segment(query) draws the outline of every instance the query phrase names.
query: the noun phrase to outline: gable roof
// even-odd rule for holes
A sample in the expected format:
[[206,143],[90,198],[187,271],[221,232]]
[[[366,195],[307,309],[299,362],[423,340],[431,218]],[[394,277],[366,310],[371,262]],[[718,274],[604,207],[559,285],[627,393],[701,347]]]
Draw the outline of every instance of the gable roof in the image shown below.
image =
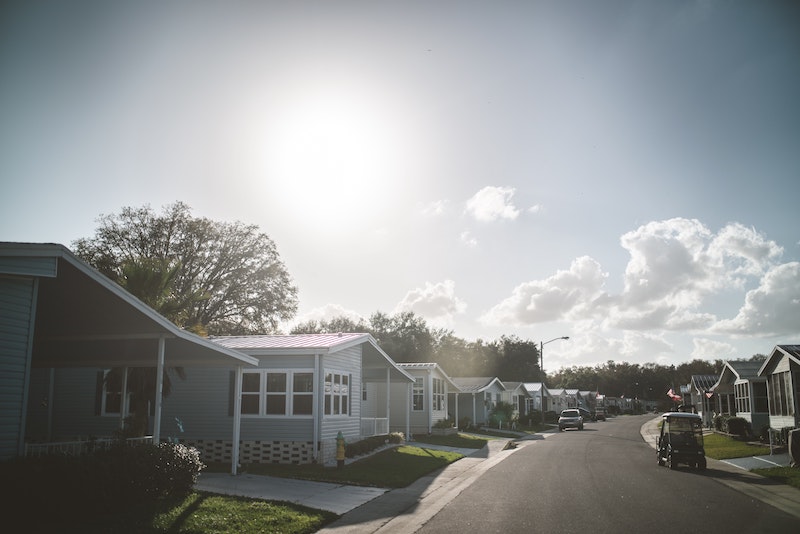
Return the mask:
[[394,377],[405,381],[414,382],[414,377],[404,370],[385,353],[370,334],[362,333],[339,333],[332,334],[257,335],[247,336],[218,336],[209,338],[213,343],[257,357],[264,357],[280,355],[322,355],[333,354],[352,347],[363,345],[362,362],[364,377],[370,379],[380,379],[382,373],[388,368]]
[[218,366],[255,365],[257,360],[240,352],[213,344],[207,339],[181,329],[114,282],[81,260],[65,247],[58,244],[0,242],[0,274],[38,279],[35,330],[31,365],[35,367],[96,367],[155,366],[159,340],[163,339],[166,366]]
[[420,370],[430,371],[437,370],[444,378],[454,389],[459,390],[462,388],[450,377],[438,363],[434,362],[405,362],[396,364],[401,368],[407,371]]
[[762,364],[761,362],[747,361],[725,361],[720,377],[713,386],[712,390],[720,389],[725,385],[731,385],[738,380],[760,381],[764,379],[758,376],[758,371]]
[[704,393],[712,390],[718,379],[718,375],[692,375],[691,380],[691,387],[693,387],[696,392],[700,393]]
[[776,345],[757,373],[762,376],[772,370],[772,369],[781,358],[787,357],[796,364],[800,366],[800,345]]
[[453,377],[452,380],[458,385],[462,392],[467,393],[476,393],[485,391],[490,388],[493,384],[497,383],[501,389],[506,390],[505,385],[496,377]]
[[522,385],[528,392],[532,396],[538,396],[541,394],[542,388],[545,388],[543,392],[544,396],[550,396],[550,390],[540,382],[527,382]]

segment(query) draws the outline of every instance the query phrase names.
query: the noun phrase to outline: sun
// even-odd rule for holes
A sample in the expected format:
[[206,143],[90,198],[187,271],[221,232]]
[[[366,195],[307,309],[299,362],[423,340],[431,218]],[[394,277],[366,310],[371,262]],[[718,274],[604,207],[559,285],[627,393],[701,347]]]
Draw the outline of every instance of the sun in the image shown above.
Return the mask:
[[378,208],[375,204],[392,196],[396,181],[394,175],[399,144],[396,135],[397,123],[378,98],[352,88],[329,86],[296,94],[274,115],[265,118],[269,124],[269,135],[263,146],[264,193],[271,194],[276,202],[306,224],[322,228],[345,228],[367,223]]

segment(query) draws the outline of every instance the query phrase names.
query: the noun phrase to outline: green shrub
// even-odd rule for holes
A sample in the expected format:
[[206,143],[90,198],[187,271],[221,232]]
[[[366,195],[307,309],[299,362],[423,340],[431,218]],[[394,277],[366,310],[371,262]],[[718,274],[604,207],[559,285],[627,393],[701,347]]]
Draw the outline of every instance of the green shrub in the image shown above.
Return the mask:
[[505,425],[511,424],[514,410],[514,406],[507,402],[500,401],[493,408],[489,415],[489,421],[492,426]]
[[453,428],[454,424],[452,420],[448,418],[447,418],[436,422],[433,426],[433,428],[444,429]]
[[345,457],[352,458],[366,454],[389,443],[398,444],[406,440],[403,432],[393,432],[386,435],[373,436],[351,443],[345,443]]
[[731,417],[727,419],[726,424],[727,428],[726,433],[733,434],[738,436],[745,437],[750,434],[748,426],[748,422],[744,418],[740,417]]
[[137,505],[142,505],[169,498],[179,498],[189,494],[201,470],[205,468],[196,449],[177,444],[140,444],[132,446],[122,442],[109,448],[78,456],[50,455],[32,458],[20,458],[3,463],[0,468],[4,482],[15,489],[7,504],[15,511],[43,517],[52,522],[65,521],[76,518],[85,518],[100,513],[112,513]]
[[472,429],[473,425],[472,426],[472,421],[470,418],[465,416],[460,419],[459,420],[458,428],[463,431],[466,431]]

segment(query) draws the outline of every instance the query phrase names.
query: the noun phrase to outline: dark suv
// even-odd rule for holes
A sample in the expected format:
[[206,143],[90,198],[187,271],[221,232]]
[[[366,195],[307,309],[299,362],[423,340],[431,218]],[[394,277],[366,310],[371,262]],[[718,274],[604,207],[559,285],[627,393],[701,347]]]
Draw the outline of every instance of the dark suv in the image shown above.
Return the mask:
[[579,430],[583,430],[584,426],[583,418],[578,409],[566,409],[561,412],[558,422],[560,432],[568,428],[576,428]]

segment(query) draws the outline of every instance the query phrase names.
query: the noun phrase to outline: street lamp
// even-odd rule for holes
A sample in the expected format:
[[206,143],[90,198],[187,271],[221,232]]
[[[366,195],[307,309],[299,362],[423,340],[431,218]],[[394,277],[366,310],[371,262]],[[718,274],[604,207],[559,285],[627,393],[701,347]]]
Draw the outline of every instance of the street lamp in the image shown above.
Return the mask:
[[541,400],[540,406],[542,414],[542,418],[541,422],[543,428],[545,424],[544,394],[544,381],[543,354],[543,346],[554,341],[561,340],[567,340],[570,338],[567,336],[561,336],[563,337],[558,337],[545,342],[540,342],[540,370],[542,374],[542,379],[540,392]]

